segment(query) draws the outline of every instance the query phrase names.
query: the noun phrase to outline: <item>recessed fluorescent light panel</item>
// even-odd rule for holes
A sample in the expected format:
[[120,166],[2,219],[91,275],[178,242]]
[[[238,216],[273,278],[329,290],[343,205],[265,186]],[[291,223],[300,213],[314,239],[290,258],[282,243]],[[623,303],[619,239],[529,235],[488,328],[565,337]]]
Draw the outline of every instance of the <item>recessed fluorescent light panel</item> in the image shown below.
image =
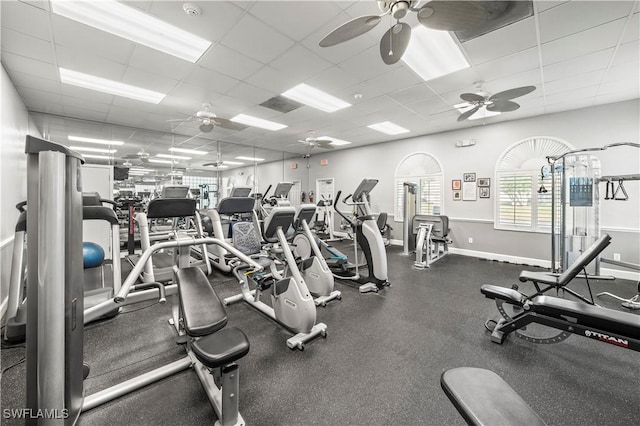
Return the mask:
[[165,97],[165,94],[114,81],[75,71],[59,67],[61,82],[88,89],[141,101],[157,104]]
[[326,112],[332,112],[351,106],[350,104],[311,86],[304,84],[299,84],[299,85],[283,93],[281,95],[301,103]]
[[395,135],[409,132],[410,131],[389,121],[378,123],[367,126],[372,129],[389,135]]
[[231,165],[244,165],[245,163],[233,161],[223,161],[224,164]]
[[239,156],[234,158],[248,161],[265,161],[265,159],[261,158],[254,157]]
[[199,150],[195,150],[180,148],[172,147],[168,149],[170,150],[168,151],[175,152],[197,155],[206,155],[208,152],[203,151]]
[[113,149],[108,149],[94,148],[75,146],[70,146],[69,148],[73,150],[79,151],[83,151],[99,153],[110,154],[117,152],[117,150]]
[[155,156],[163,158],[168,158],[180,160],[189,160],[193,157],[181,156],[171,154],[158,154]]
[[229,120],[246,125],[260,128],[275,131],[288,127],[286,125],[262,119],[244,114],[239,114]]
[[83,157],[86,158],[98,159],[105,160],[111,160],[112,158],[111,156],[103,155],[86,154],[82,154]]
[[83,142],[99,144],[108,145],[124,145],[124,141],[117,141],[98,139],[84,137],[74,136],[70,136],[72,135],[68,136],[68,140],[76,142]]
[[448,31],[444,31],[432,30],[420,25],[412,29],[412,33],[411,40],[402,58],[405,63],[424,80],[427,81],[466,68],[470,66],[463,53]]
[[138,9],[113,0],[87,1],[77,1],[53,0],[51,4],[53,12],[57,14],[115,35],[194,63],[199,59],[210,46],[211,42],[145,13]]
[[351,144],[351,142],[335,138],[328,136],[321,136],[316,139],[321,140],[330,140],[332,145],[339,146],[344,145]]
[[[468,120],[475,120],[489,117],[499,115],[502,113],[498,112],[489,111],[483,106],[475,113],[468,118]],[[464,103],[454,105],[454,107],[458,109],[461,114],[473,108],[475,106]]]
[[150,159],[148,161],[152,163],[167,164],[172,164],[172,161],[170,160],[151,159]]

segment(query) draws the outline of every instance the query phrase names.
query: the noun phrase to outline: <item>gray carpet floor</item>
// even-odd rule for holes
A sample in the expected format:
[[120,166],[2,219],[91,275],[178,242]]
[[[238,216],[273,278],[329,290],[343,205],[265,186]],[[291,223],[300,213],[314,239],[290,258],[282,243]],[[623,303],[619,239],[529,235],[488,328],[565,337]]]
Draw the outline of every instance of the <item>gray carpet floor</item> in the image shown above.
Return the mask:
[[[555,344],[533,344],[511,335],[502,346],[492,342],[483,325],[488,318],[499,318],[495,303],[479,294],[481,284],[514,285],[521,270],[537,268],[449,255],[422,272],[411,268],[413,258],[400,256],[401,248],[391,246],[388,251],[390,287],[378,293],[360,294],[355,286],[336,281],[343,298],[317,310],[317,321],[327,324],[328,337],[311,342],[303,352],[289,350],[284,342],[291,334],[244,303],[228,306],[229,325],[240,327],[249,337],[252,349],[240,362],[240,410],[248,425],[451,425],[465,424],[441,389],[439,379],[444,370],[459,366],[487,367],[502,376],[549,425],[640,425],[640,353],[575,336]],[[171,312],[170,304],[148,306],[150,301],[127,307],[130,312],[85,328],[85,360],[92,366],[91,374],[85,382],[86,395],[183,357],[184,349],[175,343],[175,331],[167,322]],[[79,425],[197,425],[214,422],[215,416],[194,371],[188,370],[83,414]],[[1,402],[4,409],[24,407],[24,362],[3,373]],[[637,292],[634,281],[592,281],[594,292],[609,291],[629,298]],[[239,286],[232,277],[214,273],[210,280],[221,299],[239,292]],[[24,347],[2,350],[3,369],[24,357]],[[613,309],[622,309],[617,301],[602,298],[598,302]],[[577,280],[572,286],[584,292],[584,280]],[[3,416],[2,424],[20,424]],[[346,242],[336,245],[347,254]]]

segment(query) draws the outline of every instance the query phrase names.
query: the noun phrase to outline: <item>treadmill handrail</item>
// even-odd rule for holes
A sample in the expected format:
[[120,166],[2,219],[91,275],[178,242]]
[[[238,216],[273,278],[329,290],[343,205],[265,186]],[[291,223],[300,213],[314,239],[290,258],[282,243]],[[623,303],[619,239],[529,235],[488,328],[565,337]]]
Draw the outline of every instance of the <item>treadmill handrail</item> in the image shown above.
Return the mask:
[[135,283],[152,254],[164,249],[194,245],[207,245],[211,244],[220,246],[232,253],[242,261],[249,264],[254,268],[254,272],[261,271],[264,267],[228,243],[219,239],[210,237],[204,238],[194,238],[192,237],[179,240],[168,241],[157,243],[149,247],[142,255],[122,285],[118,293],[115,295],[114,300],[117,304],[124,302],[130,290],[131,286]]

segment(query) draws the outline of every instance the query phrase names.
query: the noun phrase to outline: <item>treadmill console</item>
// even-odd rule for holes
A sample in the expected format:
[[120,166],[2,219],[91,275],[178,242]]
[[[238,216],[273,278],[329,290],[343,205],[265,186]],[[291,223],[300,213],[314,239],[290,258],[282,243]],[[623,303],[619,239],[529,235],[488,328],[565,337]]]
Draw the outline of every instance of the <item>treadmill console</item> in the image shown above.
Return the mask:
[[364,201],[364,197],[368,197],[369,194],[373,188],[377,185],[378,181],[377,179],[370,179],[364,178],[353,193],[352,198],[355,202],[360,202]]

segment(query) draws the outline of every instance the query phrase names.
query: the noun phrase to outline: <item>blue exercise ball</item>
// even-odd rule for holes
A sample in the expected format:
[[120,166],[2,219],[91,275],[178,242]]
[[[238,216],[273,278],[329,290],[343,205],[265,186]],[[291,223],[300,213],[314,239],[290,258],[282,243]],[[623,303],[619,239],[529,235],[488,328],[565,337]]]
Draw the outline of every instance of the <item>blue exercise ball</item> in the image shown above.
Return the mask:
[[85,269],[89,268],[93,268],[99,266],[103,263],[105,257],[105,253],[102,247],[96,243],[88,242],[83,242],[83,265]]

